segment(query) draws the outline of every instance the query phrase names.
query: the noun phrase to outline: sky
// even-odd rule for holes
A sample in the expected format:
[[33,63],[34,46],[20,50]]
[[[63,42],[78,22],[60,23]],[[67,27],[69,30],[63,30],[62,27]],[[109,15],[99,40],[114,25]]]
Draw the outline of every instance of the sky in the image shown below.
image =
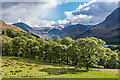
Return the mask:
[[98,1],[98,0],[63,0],[29,0],[30,1],[26,0],[5,0],[3,1],[2,2],[2,13],[0,13],[2,15],[2,19],[0,19],[6,22],[6,23],[11,24],[19,22],[23,22],[27,24],[32,27],[51,27],[54,25],[58,25],[63,26],[70,23],[73,24],[93,25],[94,25],[98,24],[105,20],[106,17],[115,10],[118,6],[118,1],[120,0],[107,0],[106,2],[101,0]]

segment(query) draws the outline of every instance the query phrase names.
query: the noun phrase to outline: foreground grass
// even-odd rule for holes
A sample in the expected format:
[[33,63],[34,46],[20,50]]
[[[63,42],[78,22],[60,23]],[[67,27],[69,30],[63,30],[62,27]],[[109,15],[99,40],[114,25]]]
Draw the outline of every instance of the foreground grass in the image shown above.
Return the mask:
[[93,68],[93,70],[98,70],[96,71],[102,72],[107,74],[118,75],[119,75],[118,72],[119,72],[118,69],[97,69]]
[[47,78],[118,78],[118,76],[114,75],[110,74],[112,75],[108,74],[106,74],[101,72],[93,71],[90,71],[86,72],[79,72],[75,74],[70,74],[56,75],[51,75],[39,76],[35,78],[44,78],[42,77]]
[[84,70],[86,69],[77,69],[74,67],[66,65],[60,64],[55,64],[45,63],[38,61],[37,61],[33,59],[24,58],[16,57],[3,57],[2,62],[2,77],[7,78],[20,78],[24,77],[33,78],[118,78],[118,70],[116,69],[92,69],[89,71]]

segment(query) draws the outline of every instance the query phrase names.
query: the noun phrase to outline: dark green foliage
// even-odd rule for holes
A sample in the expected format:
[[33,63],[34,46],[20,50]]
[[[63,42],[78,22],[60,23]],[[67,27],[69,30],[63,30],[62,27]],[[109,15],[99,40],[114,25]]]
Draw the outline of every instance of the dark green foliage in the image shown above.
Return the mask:
[[19,37],[15,37],[12,41],[13,47],[13,52],[14,56],[22,56],[23,52],[24,54],[24,49],[26,44],[25,40],[24,40]]
[[[47,39],[41,38],[35,35],[30,33],[18,32],[15,31],[10,29],[5,29],[7,30],[3,30],[2,35],[3,33],[2,46],[3,46],[2,48],[3,56],[18,56],[23,57],[36,59],[36,60],[44,62],[55,63],[71,65],[81,68],[82,67],[86,67],[88,71],[90,67],[97,67],[114,68],[120,68],[119,63],[120,63],[119,58],[120,55],[119,46],[114,49],[113,47],[109,47],[112,49],[106,48],[103,46],[106,43],[100,39],[94,38],[96,37],[85,38],[81,38],[77,40],[74,40],[69,37],[66,37],[62,39],[58,36],[53,40],[52,38]],[[115,51],[112,51],[113,50]]]
[[8,55],[6,56],[13,56],[13,52],[11,51],[13,51],[12,42],[10,41],[6,41],[4,38],[2,41],[2,55],[4,56]]

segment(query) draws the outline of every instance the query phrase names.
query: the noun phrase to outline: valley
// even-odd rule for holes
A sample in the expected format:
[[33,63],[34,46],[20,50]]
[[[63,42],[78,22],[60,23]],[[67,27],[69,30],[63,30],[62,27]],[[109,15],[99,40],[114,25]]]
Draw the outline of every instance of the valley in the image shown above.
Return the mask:
[[98,24],[93,26],[87,25],[78,24],[74,25],[69,25],[63,28],[57,27],[31,27],[26,24],[21,22],[22,23],[15,23],[12,25],[19,27],[28,32],[30,32],[36,34],[41,37],[44,38],[50,38],[50,37],[54,39],[57,35],[61,37],[62,38],[66,37],[70,37],[75,40],[79,38],[94,37],[101,39],[104,39],[102,40],[106,41],[107,44],[120,44],[120,39],[119,41],[120,37],[119,35],[120,29],[120,20],[118,18],[120,15],[119,16],[120,10],[120,8],[118,8],[108,16],[106,18],[104,21]]
[[90,80],[118,80],[120,76],[119,72],[120,68],[120,12],[120,8],[116,0],[109,0],[114,2],[105,1],[101,2],[96,0],[92,0],[85,2],[76,2],[69,0],[65,0],[65,2],[60,0],[41,0],[37,2],[33,1],[29,1],[23,0],[19,0],[19,2],[15,1],[7,2],[1,1],[2,3],[1,7],[2,11],[2,17],[0,20],[0,40],[1,38],[0,47],[1,54],[0,59],[0,79],[6,80],[33,80],[37,79],[50,80],[54,80],[58,79],[63,80],[77,80],[81,79]]

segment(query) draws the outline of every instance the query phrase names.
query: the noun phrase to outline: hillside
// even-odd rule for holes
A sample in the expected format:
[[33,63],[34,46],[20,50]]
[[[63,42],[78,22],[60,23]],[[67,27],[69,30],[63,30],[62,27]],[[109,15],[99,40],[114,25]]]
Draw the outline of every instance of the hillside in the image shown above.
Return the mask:
[[11,24],[21,28],[27,32],[30,32],[36,34],[41,37],[44,38],[52,37],[57,35],[60,30],[59,28],[55,27],[31,27],[28,25],[22,22],[18,23]]
[[117,18],[120,16],[120,8],[119,8],[117,9],[108,16],[105,20],[106,21],[104,21],[101,23],[92,28],[91,29],[84,32],[78,36],[76,36],[76,39],[81,38],[94,36],[95,37],[100,38],[106,41],[107,43],[112,44],[120,44],[119,38],[120,40],[120,35],[118,35],[120,30],[120,26],[119,28],[120,24],[120,19]]
[[[58,35],[58,32],[61,30],[59,28],[55,27],[33,27],[32,30],[33,28],[32,32],[38,35],[43,38],[47,38],[52,37]],[[33,30],[34,30],[34,31],[33,32]]]
[[11,24],[13,25],[19,27],[27,32],[31,32],[30,31],[32,28],[26,24],[22,22],[18,23]]
[[0,28],[4,30],[5,29],[13,29],[14,31],[18,31],[27,32],[22,29],[13,25],[7,25],[5,22],[1,21],[0,22]]
[[6,41],[10,41],[13,39],[11,38],[23,36],[30,37],[30,36],[39,38],[39,36],[29,32],[27,32],[20,28],[13,25],[9,25],[2,21],[0,21],[0,31],[1,29],[0,34],[2,34],[2,38]]
[[24,23],[16,23],[12,25],[14,25],[21,28],[26,31],[29,32],[36,34],[43,38],[47,38],[51,37],[53,38],[58,35],[62,38],[67,37],[67,36],[72,38],[73,39],[83,38],[88,37],[94,37],[102,39],[106,41],[108,45],[109,44],[120,44],[119,38],[120,40],[120,35],[118,35],[120,30],[120,27],[117,26],[120,26],[120,19],[118,20],[119,15],[120,17],[120,8],[119,8],[114,11],[108,16],[107,16],[105,20],[99,24],[94,26],[90,25],[86,26],[87,25],[78,24],[69,26],[61,29],[62,28],[52,27],[31,27]]
[[91,28],[92,27],[81,25],[82,24],[72,25],[68,27],[66,27],[61,29],[57,27],[31,27],[26,24],[21,22],[22,23],[16,23],[12,25],[14,25],[21,28],[26,31],[29,32],[35,33],[36,34],[43,38],[53,37],[51,38],[53,38],[58,35],[62,38],[69,36],[70,37],[74,39],[75,39],[75,37],[79,35],[85,31]]
[[75,25],[72,25],[68,27],[63,28],[59,33],[59,36],[62,38],[69,36],[70,37],[73,39],[76,39],[74,38],[87,30],[91,29],[90,28],[90,27],[84,25],[78,24]]

